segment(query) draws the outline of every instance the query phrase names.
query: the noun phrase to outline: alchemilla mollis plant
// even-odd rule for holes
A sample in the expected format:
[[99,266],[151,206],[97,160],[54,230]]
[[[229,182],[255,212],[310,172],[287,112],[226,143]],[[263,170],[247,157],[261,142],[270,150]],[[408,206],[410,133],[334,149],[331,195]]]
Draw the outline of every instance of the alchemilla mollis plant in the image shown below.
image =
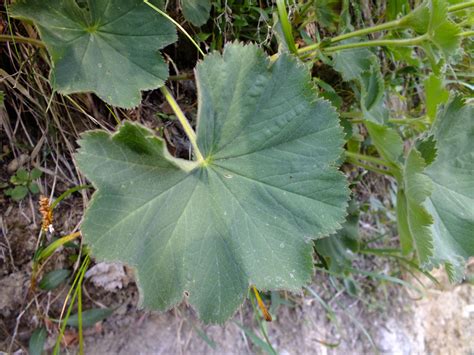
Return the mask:
[[[390,7],[391,20],[355,31],[348,16],[348,1],[343,1],[340,17],[330,5],[306,5],[296,8],[295,25],[290,22],[286,2],[279,0],[275,3],[274,30],[279,41],[279,50],[269,54],[255,43],[231,42],[219,50],[204,54],[195,69],[198,103],[197,125],[193,128],[165,85],[169,68],[159,50],[177,41],[176,22],[166,13],[161,2],[134,0],[18,0],[8,9],[11,16],[33,22],[51,59],[51,86],[61,94],[92,92],[110,105],[125,108],[140,105],[141,91],[160,88],[176,115],[192,147],[191,160],[171,156],[166,141],[139,123],[124,121],[112,132],[97,130],[83,133],[75,158],[81,171],[97,189],[88,207],[80,230],[95,259],[124,262],[135,269],[143,306],[165,311],[186,297],[205,322],[225,322],[245,300],[249,288],[298,291],[312,279],[315,250],[333,266],[343,260],[351,239],[346,232],[357,215],[349,205],[350,194],[346,178],[339,168],[343,161],[392,178],[397,183],[396,212],[401,257],[412,257],[423,271],[443,265],[453,283],[463,280],[466,259],[474,255],[474,125],[472,100],[455,85],[448,86],[448,78],[472,55],[472,1],[425,0],[414,7]],[[405,63],[413,68],[424,91],[426,111],[422,117],[393,118],[387,103],[389,79],[381,71],[380,49],[392,63]],[[316,63],[323,63],[338,73],[354,97],[347,108],[336,89],[311,72]],[[338,33],[312,42],[309,36],[294,41],[304,24],[296,21],[311,13],[320,16],[322,28],[337,28]],[[179,1],[185,19],[197,27],[206,24],[211,13],[211,1]],[[367,154],[357,138],[356,126],[367,130],[373,154]]]

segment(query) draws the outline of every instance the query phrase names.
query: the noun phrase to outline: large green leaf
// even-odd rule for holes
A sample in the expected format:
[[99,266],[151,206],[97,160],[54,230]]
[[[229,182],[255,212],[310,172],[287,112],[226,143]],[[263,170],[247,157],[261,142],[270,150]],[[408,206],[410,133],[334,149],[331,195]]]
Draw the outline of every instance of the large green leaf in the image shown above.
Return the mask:
[[194,26],[200,26],[206,23],[209,18],[210,14],[211,6],[211,0],[181,0],[181,5],[183,14],[187,20],[191,22]]
[[75,0],[21,0],[16,2],[12,9],[12,16],[33,20],[36,25],[52,59],[53,65],[51,80],[54,88],[65,94],[80,92],[94,92],[105,101],[115,106],[126,107],[138,106],[141,99],[140,91],[162,86],[168,75],[168,68],[158,50],[175,41],[177,37],[173,25],[140,0],[89,0],[84,2],[84,7],[80,7]]
[[[429,140],[423,147],[425,153],[422,155],[416,148],[412,148],[405,163],[404,175],[399,190],[397,211],[399,223],[399,230],[403,251],[408,252],[413,242],[421,265],[427,269],[444,264],[451,280],[458,281],[463,278],[465,259],[474,255],[474,151],[472,142],[474,141],[474,111],[472,105],[464,105],[460,98],[454,98],[437,117],[433,131],[437,144],[436,151]],[[430,163],[436,155],[436,159],[426,168],[426,162]]]
[[229,318],[244,299],[250,283],[263,290],[276,289],[297,290],[312,278],[312,246],[309,240],[327,235],[339,228],[344,218],[348,195],[344,177],[333,165],[342,152],[343,134],[335,111],[326,101],[315,98],[309,74],[305,68],[289,55],[282,54],[273,65],[257,46],[226,45],[223,55],[210,54],[198,65],[196,73],[199,97],[197,137],[199,147],[206,160],[205,165],[170,157],[162,140],[140,125],[124,123],[114,135],[101,131],[89,132],[83,136],[77,159],[80,168],[98,189],[86,213],[82,231],[86,242],[90,244],[94,255],[100,259],[121,261],[136,267],[143,304],[151,308],[168,309],[180,301],[187,290],[190,300],[205,321],[221,322]]
[[431,228],[433,238],[434,250],[431,264],[436,266],[444,263],[451,279],[456,282],[463,278],[464,270],[464,259],[474,255],[474,109],[472,105],[465,105],[460,98],[455,98],[437,117],[434,128],[434,136],[437,142],[437,158],[426,170],[426,174],[431,180],[433,184],[433,191],[426,204],[426,208],[434,218],[434,223]]

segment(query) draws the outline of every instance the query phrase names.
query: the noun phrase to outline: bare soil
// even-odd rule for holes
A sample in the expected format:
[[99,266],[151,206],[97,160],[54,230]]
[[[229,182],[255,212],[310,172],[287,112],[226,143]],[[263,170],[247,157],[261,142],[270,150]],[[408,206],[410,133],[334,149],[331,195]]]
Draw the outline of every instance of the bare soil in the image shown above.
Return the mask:
[[[455,286],[449,284],[441,270],[434,275],[441,281],[441,287],[435,286],[426,279],[421,280],[426,286],[422,299],[416,292],[403,287],[360,280],[362,290],[358,297],[349,296],[343,289],[338,291],[331,287],[327,275],[317,273],[311,287],[335,312],[332,319],[323,306],[308,292],[297,295],[279,294],[290,303],[281,306],[274,312],[276,320],[266,325],[271,343],[279,354],[363,354],[380,352],[390,354],[472,354],[474,350],[474,287],[467,283]],[[263,339],[251,308],[247,302],[226,325],[203,325],[195,316],[193,310],[184,304],[166,313],[151,312],[138,309],[138,294],[131,271],[119,265],[111,266],[99,265],[88,277],[85,283],[85,308],[106,306],[115,310],[111,317],[85,330],[85,349],[87,354],[242,354],[264,353],[237,324],[242,325]],[[0,350],[16,354],[27,353],[29,336],[39,323],[47,324],[48,330],[47,349],[51,350],[57,335],[57,327],[53,319],[59,315],[68,285],[51,292],[28,293],[30,282],[32,256],[35,250],[40,220],[35,208],[36,202],[26,200],[16,207],[7,208],[1,217],[0,288]],[[58,220],[60,225],[70,228],[80,220],[81,205],[78,198],[66,201]],[[71,327],[66,333],[68,352],[77,353],[77,331]],[[68,265],[67,252],[56,253],[49,267],[53,268]],[[368,259],[363,261],[369,267],[374,262]],[[416,280],[407,278],[414,285],[418,285]],[[46,313],[50,319],[44,319]]]

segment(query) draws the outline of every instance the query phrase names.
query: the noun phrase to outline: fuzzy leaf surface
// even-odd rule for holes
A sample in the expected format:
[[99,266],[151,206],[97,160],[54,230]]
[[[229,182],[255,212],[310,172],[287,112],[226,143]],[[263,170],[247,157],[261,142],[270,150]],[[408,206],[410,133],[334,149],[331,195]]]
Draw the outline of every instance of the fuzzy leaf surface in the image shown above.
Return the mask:
[[433,217],[434,222],[430,229],[433,237],[434,252],[430,262],[434,267],[444,263],[451,280],[458,281],[463,278],[465,260],[469,257],[474,255],[474,120],[474,109],[472,105],[464,104],[460,98],[454,98],[436,118],[434,129],[434,137],[437,143],[437,157],[434,161],[426,170],[426,176],[431,179],[433,186],[433,191],[426,204],[426,208]]
[[[377,58],[373,52],[366,48],[355,48],[333,53],[333,60],[332,64],[335,70],[339,72],[345,81],[360,80],[362,73],[369,70],[374,62],[374,60],[377,61]],[[351,43],[354,41],[342,41],[341,44]]]
[[12,8],[12,16],[31,20],[35,23],[52,59],[53,65],[51,80],[53,87],[61,93],[68,94],[79,92],[93,92],[109,104],[127,108],[137,106],[141,99],[141,90],[153,89],[163,85],[168,76],[168,67],[158,50],[177,40],[176,32],[173,25],[140,0],[87,0],[82,8],[75,0],[19,0]]
[[197,143],[208,164],[203,165],[171,157],[163,141],[142,126],[125,122],[114,135],[101,131],[85,133],[77,159],[80,167],[97,189],[82,226],[83,236],[97,258],[112,261],[122,261],[136,268],[143,304],[148,307],[165,310],[180,302],[186,290],[190,301],[205,322],[222,322],[229,318],[244,300],[249,284],[264,290],[284,289],[297,291],[312,278],[312,246],[309,240],[325,236],[340,227],[345,215],[348,193],[344,177],[333,165],[342,152],[343,134],[335,111],[325,100],[315,99],[309,74],[305,68],[289,55],[282,54],[273,65],[257,46],[227,45],[223,54],[210,54],[197,66],[198,106]]
[[447,102],[449,98],[449,91],[444,88],[442,80],[437,76],[435,74],[431,74],[424,82],[425,91],[426,95],[426,113],[432,123],[436,116],[438,105]]

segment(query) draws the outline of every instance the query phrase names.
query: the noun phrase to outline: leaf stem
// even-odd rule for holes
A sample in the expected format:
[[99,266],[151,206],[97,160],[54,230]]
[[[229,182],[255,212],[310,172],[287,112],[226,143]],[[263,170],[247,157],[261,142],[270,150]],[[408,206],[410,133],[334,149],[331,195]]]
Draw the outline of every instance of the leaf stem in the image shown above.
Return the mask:
[[288,19],[288,14],[286,8],[285,0],[277,0],[277,5],[279,17],[282,29],[285,39],[287,45],[291,53],[296,54],[297,54],[297,51],[292,31],[291,25]]
[[[391,21],[374,26],[361,29],[347,33],[334,37],[330,39],[330,43],[334,43],[351,38],[365,35],[376,32],[395,29],[403,25],[404,19],[410,14],[408,14],[396,20]],[[474,7],[474,1],[470,1],[458,4],[448,7],[448,12],[454,12],[458,11],[463,10],[470,7]],[[314,51],[320,48],[322,42],[318,42],[298,49],[297,52],[299,54],[303,54],[309,52]],[[374,44],[375,47],[378,44]]]
[[33,45],[41,48],[45,48],[45,44],[42,41],[27,37],[12,35],[10,35],[0,34],[0,42],[12,42],[25,43]]
[[417,45],[429,38],[428,33],[423,35],[412,38],[407,39],[389,40],[376,40],[360,42],[352,43],[329,47],[322,49],[326,52],[334,52],[339,50],[343,50],[357,48],[365,47],[386,46],[412,46]]
[[467,37],[474,36],[474,31],[464,31],[466,32],[462,32],[457,35],[460,37]]
[[199,46],[184,28],[176,21],[170,16],[156,6],[149,2],[149,0],[144,0],[144,3],[151,7],[154,10],[171,22],[190,40],[197,49],[202,56],[205,57],[205,54]]
[[346,150],[345,155],[348,157],[354,158],[355,159],[362,160],[376,164],[384,166],[388,168],[389,167],[389,163],[379,158],[371,156],[361,154],[347,151]]
[[198,147],[197,142],[196,135],[190,124],[186,118],[185,115],[168,89],[166,86],[160,87],[160,89],[180,122],[192,146],[198,162],[200,164],[205,164],[205,160],[203,156]]
[[[331,38],[329,42],[334,43],[341,41],[351,38],[361,36],[379,31],[388,30],[396,28],[400,26],[401,20],[395,20],[388,22],[382,24],[371,27],[365,28],[344,34]],[[321,43],[317,43],[298,49],[298,54],[304,53],[318,49]]]
[[[346,157],[346,161],[352,164],[363,168],[367,170],[372,171],[379,174],[393,176],[392,172],[385,162],[377,158],[356,153],[349,152],[345,152]],[[363,163],[360,160],[368,161],[385,167],[390,170],[381,169],[371,165]]]
[[463,10],[470,7],[474,7],[474,1],[470,1],[466,2],[454,5],[448,7],[448,12],[453,12]]

